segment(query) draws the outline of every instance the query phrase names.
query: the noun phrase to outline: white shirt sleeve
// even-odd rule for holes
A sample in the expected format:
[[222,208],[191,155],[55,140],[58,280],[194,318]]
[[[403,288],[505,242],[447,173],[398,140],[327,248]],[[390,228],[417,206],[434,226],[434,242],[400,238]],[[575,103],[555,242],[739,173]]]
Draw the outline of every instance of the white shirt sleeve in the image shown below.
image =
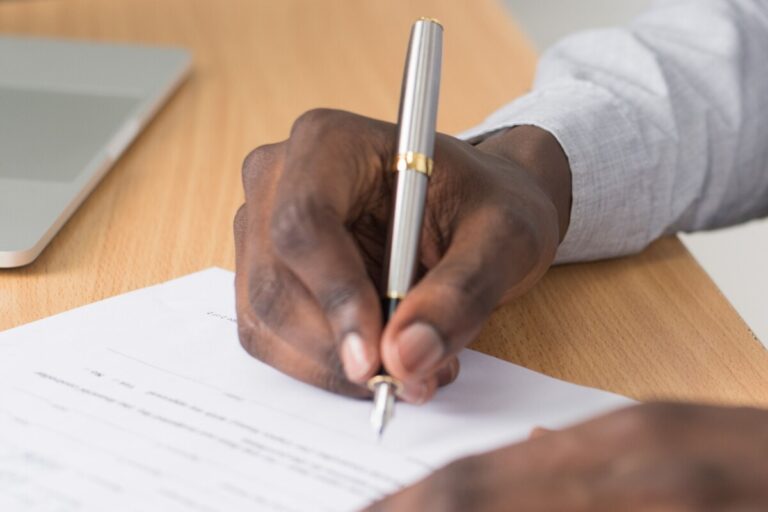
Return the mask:
[[557,262],[606,258],[639,251],[662,234],[719,227],[768,214],[768,0],[663,0],[626,27],[586,32],[565,38],[542,56],[532,92],[493,113],[483,124],[462,135],[469,138],[517,125],[536,125],[552,133],[559,141],[569,159],[573,180],[571,222],[557,256]]

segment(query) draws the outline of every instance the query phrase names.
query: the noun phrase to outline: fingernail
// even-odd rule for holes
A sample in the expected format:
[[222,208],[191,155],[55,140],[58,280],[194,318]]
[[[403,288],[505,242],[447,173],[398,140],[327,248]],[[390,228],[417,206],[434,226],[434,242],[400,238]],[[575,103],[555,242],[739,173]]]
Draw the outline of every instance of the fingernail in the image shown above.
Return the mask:
[[438,332],[431,326],[425,323],[417,322],[404,329],[400,334],[397,341],[398,353],[403,367],[406,371],[417,374],[424,373],[432,369],[442,357],[444,352],[444,344]]
[[399,394],[399,397],[406,402],[418,405],[423,404],[426,399],[428,391],[428,386],[422,382],[417,384],[408,384],[403,387]]
[[357,382],[364,380],[369,375],[371,364],[367,356],[364,343],[360,335],[354,332],[346,334],[342,342],[342,349],[341,353],[343,365],[348,378],[352,381]]

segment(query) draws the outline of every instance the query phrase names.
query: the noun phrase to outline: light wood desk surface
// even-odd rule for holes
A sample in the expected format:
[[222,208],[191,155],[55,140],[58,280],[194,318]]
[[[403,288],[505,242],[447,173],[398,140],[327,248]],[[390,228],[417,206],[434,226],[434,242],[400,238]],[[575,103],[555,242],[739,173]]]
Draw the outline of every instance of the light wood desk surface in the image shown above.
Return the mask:
[[[195,67],[189,80],[118,163],[35,263],[23,269],[0,271],[0,330],[214,265],[230,269],[235,265],[230,221],[241,202],[240,165],[249,148],[285,138],[294,117],[316,106],[336,107],[394,121],[410,22],[422,15],[437,17],[446,25],[444,71],[439,120],[440,130],[453,133],[471,126],[500,105],[525,91],[532,79],[536,56],[530,44],[494,0],[441,1],[437,0],[160,0],[7,0],[0,3],[0,33],[180,45],[193,50]],[[645,399],[665,397],[768,405],[768,354],[677,239],[665,239],[638,256],[607,262],[555,268],[531,294],[496,313],[475,348],[559,377]]]

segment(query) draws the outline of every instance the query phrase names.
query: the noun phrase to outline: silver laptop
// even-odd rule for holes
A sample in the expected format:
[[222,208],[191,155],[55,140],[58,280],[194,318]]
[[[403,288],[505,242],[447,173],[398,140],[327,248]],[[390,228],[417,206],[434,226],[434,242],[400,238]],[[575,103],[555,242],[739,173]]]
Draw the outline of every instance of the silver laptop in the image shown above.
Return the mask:
[[33,261],[187,74],[191,61],[189,53],[183,49],[101,44],[6,37],[0,37],[0,267],[18,267]]

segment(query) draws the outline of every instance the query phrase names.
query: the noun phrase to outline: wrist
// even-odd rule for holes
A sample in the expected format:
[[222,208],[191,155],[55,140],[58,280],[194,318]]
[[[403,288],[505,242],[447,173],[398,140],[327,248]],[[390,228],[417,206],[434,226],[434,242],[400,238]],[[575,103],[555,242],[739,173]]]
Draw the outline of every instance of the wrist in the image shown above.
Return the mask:
[[547,193],[558,212],[560,242],[565,237],[570,220],[572,183],[570,167],[565,153],[555,137],[549,132],[535,126],[523,125],[499,131],[476,145],[478,149],[512,161],[533,175],[543,190]]

